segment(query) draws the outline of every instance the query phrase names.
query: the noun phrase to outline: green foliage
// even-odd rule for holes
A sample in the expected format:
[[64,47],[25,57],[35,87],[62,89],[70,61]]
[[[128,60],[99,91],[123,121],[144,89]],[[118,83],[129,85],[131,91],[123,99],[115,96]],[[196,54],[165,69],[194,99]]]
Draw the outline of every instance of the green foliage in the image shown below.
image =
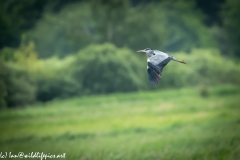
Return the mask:
[[36,27],[27,33],[29,39],[37,43],[36,48],[39,53],[40,57],[49,57],[52,55],[57,55],[61,57],[65,56],[70,53],[74,53],[92,43],[97,43],[101,44],[109,41],[118,47],[127,47],[134,50],[147,47],[154,48],[158,47],[165,51],[189,51],[193,48],[204,47],[211,47],[215,46],[215,41],[209,33],[209,31],[202,22],[204,17],[200,11],[195,9],[195,4],[187,2],[183,0],[174,1],[174,3],[167,1],[162,1],[158,3],[149,3],[144,5],[140,5],[135,7],[131,7],[128,0],[121,1],[121,0],[110,1],[106,0],[97,1],[93,0],[93,1],[72,4],[67,6],[58,13],[45,12],[43,18],[37,23]]
[[182,0],[176,1],[163,1],[159,3],[154,3],[142,6],[140,6],[131,9],[131,16],[127,16],[127,25],[124,29],[120,34],[121,38],[128,37],[128,35],[135,35],[129,38],[132,40],[130,41],[123,41],[121,42],[133,49],[137,49],[143,46],[153,48],[159,47],[163,49],[160,49],[167,52],[180,51],[189,51],[194,48],[203,47],[211,47],[215,45],[214,41],[210,35],[208,29],[203,25],[202,21],[204,17],[202,13],[198,10],[194,9],[195,7],[194,1],[191,2]]
[[226,34],[225,38],[224,43],[219,44],[222,45],[226,46],[226,50],[223,51],[228,52],[224,54],[226,54],[231,55],[239,58],[240,56],[240,48],[239,44],[240,40],[240,32],[239,28],[240,24],[240,20],[239,16],[240,12],[239,7],[240,9],[240,1],[236,0],[226,0],[225,4],[223,6],[223,10],[222,8],[221,14],[223,21],[223,33],[221,34]]
[[165,50],[170,51],[189,51],[194,48],[206,48],[215,46],[215,42],[214,40],[209,33],[209,31],[206,26],[203,25],[204,15],[197,9],[195,7],[194,1],[190,2],[186,0],[182,0],[175,3],[175,7],[170,5],[175,2],[166,1],[166,3],[163,7],[166,11],[171,10],[170,14],[166,14],[166,23],[165,28],[169,28],[167,30],[167,36],[165,39],[164,46],[163,46]]
[[144,68],[141,62],[130,50],[125,48],[121,49],[116,48],[113,44],[104,44],[102,45],[91,45],[86,48],[78,53],[74,62],[70,67],[72,70],[72,75],[75,80],[79,82],[82,86],[82,92],[85,94],[92,93],[96,94],[103,93],[119,92],[134,91],[144,88],[144,79],[145,73],[143,68]]
[[[113,44],[107,43],[100,45],[91,45],[80,51],[76,54],[61,59],[54,57],[47,59],[39,60],[34,49],[34,42],[27,45],[22,44],[20,48],[16,50],[7,48],[2,50],[0,60],[5,62],[6,69],[2,68],[0,72],[2,76],[0,85],[3,91],[1,94],[1,102],[2,106],[14,106],[32,102],[35,100],[43,102],[58,98],[65,98],[82,95],[95,94],[102,94],[116,92],[126,92],[142,90],[165,88],[179,88],[189,86],[201,86],[205,87],[220,84],[239,84],[240,80],[240,65],[234,62],[221,56],[218,50],[212,49],[196,49],[189,53],[174,53],[173,56],[179,59],[183,59],[188,63],[184,65],[174,61],[170,62],[163,71],[162,78],[160,82],[157,86],[153,87],[148,83],[148,77],[146,69],[146,59],[145,55],[134,52],[126,48],[116,48]],[[16,98],[5,98],[10,96],[9,92],[11,92],[11,96]],[[24,93],[25,97],[18,96]],[[17,96],[12,96],[14,92]],[[8,84],[5,82],[11,82]]]
[[37,45],[36,46],[37,51],[38,51],[41,58],[49,57],[55,55],[62,57],[68,55],[69,53],[76,52],[81,48],[82,48],[94,41],[91,35],[94,33],[90,33],[91,25],[94,25],[92,20],[89,17],[91,13],[89,4],[81,3],[79,4],[75,4],[65,8],[59,14],[48,12],[44,13],[42,20],[38,21],[36,27],[27,33],[27,38],[34,41]]
[[221,56],[218,50],[214,49],[194,49],[190,54],[178,53],[173,54],[173,56],[179,59],[183,59],[187,62],[186,66],[179,63],[173,62],[169,63],[167,67],[164,69],[162,79],[159,87],[180,87],[187,86],[204,85],[229,84],[240,84],[240,65],[231,60]]
[[146,72],[142,72],[143,70],[145,71],[145,63],[141,63],[141,61],[130,50],[126,49],[117,49],[114,45],[110,44],[105,44],[103,45],[91,45],[84,49],[79,51],[76,55],[67,57],[63,59],[60,59],[55,57],[47,59],[41,61],[42,68],[39,70],[33,71],[31,75],[35,80],[36,88],[37,86],[36,96],[37,100],[42,101],[48,101],[57,98],[65,98],[79,95],[94,94],[110,93],[115,92],[123,92],[134,91],[146,88]]
[[[129,17],[129,0],[92,0],[91,7],[90,5],[91,11],[91,17],[88,17],[93,21],[95,25],[93,26],[88,26],[92,30],[97,34],[98,34],[98,38],[97,41],[101,43],[107,42],[111,42],[119,46],[120,45],[116,43],[117,37],[115,36],[119,36],[121,32],[128,28],[119,30],[119,27],[123,27],[126,23],[125,20],[128,15]],[[118,41],[123,39],[119,37],[118,37]]]
[[[1,0],[0,3],[0,31],[1,29],[0,36],[0,49],[1,49],[7,46],[8,47],[15,47],[17,48],[21,42],[21,35],[28,30],[35,26],[35,24],[42,16],[43,11],[46,10],[50,10],[54,12],[58,11],[62,8],[69,3],[72,3],[77,1],[75,0],[70,0],[66,1],[60,0],[51,1],[47,0],[20,0],[22,1],[14,0]],[[80,1],[82,0],[77,0]]]
[[35,102],[36,88],[31,72],[35,71],[41,67],[41,65],[37,58],[37,54],[35,51],[33,41],[25,45],[23,40],[21,44],[18,49],[5,48],[0,51],[0,88],[1,92],[0,97],[0,107],[13,107],[22,106],[31,103]]
[[9,63],[12,67],[19,68],[29,71],[31,70],[35,70],[42,67],[38,59],[38,55],[36,51],[35,50],[35,43],[31,41],[28,43],[25,42],[25,37],[23,34],[21,43],[19,47],[20,48],[15,49],[7,47],[6,47],[1,50],[0,51],[0,61]]
[[69,57],[64,59],[60,60],[57,58],[53,58],[43,61],[42,62],[43,67],[42,68],[39,72],[35,72],[31,75],[35,78],[35,83],[37,88],[36,95],[37,100],[45,102],[56,98],[65,98],[78,95],[80,91],[80,86],[82,85],[78,82],[74,81],[69,72],[68,64],[72,62],[72,57]]
[[[211,85],[222,84],[240,84],[240,67],[238,63],[221,56],[217,49],[196,49],[200,48],[210,48],[215,47],[215,42],[208,29],[203,23],[205,15],[197,9],[195,1],[181,0],[163,0],[159,2],[149,2],[145,4],[133,2],[136,6],[128,0],[93,0],[89,1],[73,0],[66,2],[59,0],[52,2],[44,0],[33,0],[29,2],[25,0],[21,3],[14,0],[0,1],[0,28],[4,31],[0,34],[7,39],[0,39],[0,49],[2,44],[14,45],[22,33],[21,43],[17,49],[5,47],[0,51],[0,62],[2,66],[0,70],[0,87],[2,91],[0,95],[0,106],[19,106],[36,101],[48,101],[53,99],[92,94],[100,94],[116,92],[126,92],[142,90],[165,88],[179,88],[189,86],[199,86],[203,88],[202,95],[206,95],[204,89]],[[239,51],[239,34],[238,30],[239,22],[238,16],[240,3],[235,0],[227,0],[220,15],[224,18],[223,28],[213,27],[212,30],[222,45],[220,47],[221,51],[237,56]],[[164,69],[161,81],[157,87],[151,87],[147,81],[146,62],[146,57],[131,51],[146,48],[159,49],[165,52],[173,52],[174,57],[185,60],[188,65],[172,62]],[[47,6],[41,20],[37,22],[33,29],[24,34],[22,32],[32,27],[37,18],[41,17],[43,6]],[[36,11],[28,8],[34,8],[39,7]],[[64,7],[67,3],[73,3]],[[41,59],[37,57],[49,59]]]
[[45,0],[30,0],[32,1],[24,0],[19,1],[17,0],[1,0],[0,3],[0,31],[1,29],[0,36],[0,48],[2,48],[6,46],[14,47],[18,47],[21,41],[21,34],[25,31],[31,28],[41,15],[42,10],[43,12],[43,7],[46,2]]
[[0,97],[0,108],[3,107],[13,107],[22,106],[27,104],[32,103],[35,101],[35,94],[36,88],[31,78],[27,72],[23,70],[20,70],[2,63],[1,65],[0,63],[0,88],[1,92]]

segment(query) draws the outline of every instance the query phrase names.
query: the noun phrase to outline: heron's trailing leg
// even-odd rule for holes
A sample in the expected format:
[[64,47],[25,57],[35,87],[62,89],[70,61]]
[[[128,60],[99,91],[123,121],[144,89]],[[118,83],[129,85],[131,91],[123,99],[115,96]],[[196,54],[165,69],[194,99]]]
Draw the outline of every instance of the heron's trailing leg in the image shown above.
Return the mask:
[[187,63],[183,60],[179,60],[173,57],[172,56],[172,60],[185,64]]
[[176,61],[184,64],[185,64],[187,63],[183,60],[178,60]]

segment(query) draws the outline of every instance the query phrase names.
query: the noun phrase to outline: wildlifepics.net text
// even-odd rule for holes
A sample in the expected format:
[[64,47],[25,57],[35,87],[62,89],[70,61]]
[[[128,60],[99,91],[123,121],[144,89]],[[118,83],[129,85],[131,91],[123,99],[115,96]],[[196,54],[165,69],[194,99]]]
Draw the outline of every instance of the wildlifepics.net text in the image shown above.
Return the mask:
[[10,158],[14,159],[15,158],[20,158],[24,159],[29,158],[36,159],[45,160],[55,158],[63,159],[66,158],[66,153],[59,154],[55,154],[40,152],[28,152],[30,153],[18,152],[15,153],[11,152],[0,152],[0,159]]

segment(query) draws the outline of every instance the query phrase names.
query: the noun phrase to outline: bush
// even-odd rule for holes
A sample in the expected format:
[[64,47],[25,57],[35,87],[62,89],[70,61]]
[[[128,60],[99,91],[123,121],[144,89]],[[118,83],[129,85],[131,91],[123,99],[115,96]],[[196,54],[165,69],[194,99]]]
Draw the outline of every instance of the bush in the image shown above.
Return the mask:
[[13,107],[25,105],[31,103],[35,102],[36,86],[32,74],[34,72],[39,69],[41,65],[34,48],[35,44],[33,42],[25,43],[24,36],[23,36],[21,44],[18,49],[8,48],[3,48],[0,52],[0,91],[1,89],[0,98],[0,107]]
[[[42,60],[37,59],[33,50],[29,47],[25,47],[15,50],[4,50],[5,55],[0,57],[0,88],[0,107],[13,107],[25,105],[37,101],[48,101],[57,98],[66,98],[79,95],[96,94],[101,94],[117,92],[127,92],[150,89],[169,88],[176,88],[188,86],[200,86],[207,89],[209,85],[226,84],[240,84],[240,66],[229,59],[221,56],[218,50],[210,49],[194,49],[190,54],[182,53],[174,53],[173,56],[179,59],[183,59],[188,63],[184,65],[173,61],[169,63],[163,71],[161,82],[156,87],[151,87],[148,81],[148,77],[146,67],[146,61],[147,57],[143,54],[137,54],[126,48],[118,48],[111,44],[106,43],[102,45],[91,45],[80,51],[76,54],[61,59],[54,57]],[[204,90],[201,91],[202,96],[207,96],[207,92]],[[6,57],[7,53],[11,53],[12,56]]]
[[47,59],[41,61],[42,67],[41,69],[32,73],[31,76],[34,77],[36,88],[37,86],[36,96],[37,100],[45,102],[56,98],[65,98],[78,95],[80,91],[80,83],[75,81],[71,76],[69,72],[69,64],[71,64],[74,58],[74,56],[70,56],[63,59],[61,59],[54,57]]
[[81,84],[83,94],[87,94],[92,93],[96,94],[103,93],[121,92],[136,91],[145,88],[144,80],[144,76],[146,76],[145,67],[145,63],[140,61],[130,50],[125,48],[119,49],[113,45],[107,43],[103,45],[91,45],[83,50],[79,51],[79,52],[75,61],[71,66],[72,74],[73,78]]
[[0,108],[7,107],[15,107],[25,105],[31,103],[35,101],[35,94],[36,88],[31,78],[27,72],[23,70],[18,70],[6,65],[6,64],[1,63],[0,66],[0,88],[1,92],[0,97]]
[[240,66],[229,59],[225,57],[221,56],[219,51],[215,49],[194,49],[190,54],[180,53],[174,53],[173,56],[179,59],[183,59],[187,62],[186,66],[179,63],[173,62],[169,63],[165,69],[164,67],[163,75],[160,87],[175,87],[192,86],[201,85],[206,86],[206,85],[229,84],[240,84]]
[[[80,91],[80,87],[79,83],[76,82],[70,77],[66,74],[65,75],[61,74],[52,76],[47,76],[43,74],[36,79],[36,84],[37,88],[36,97],[38,101],[46,102],[47,101],[57,98],[66,98],[78,95]],[[60,73],[60,71],[56,71],[55,74]]]

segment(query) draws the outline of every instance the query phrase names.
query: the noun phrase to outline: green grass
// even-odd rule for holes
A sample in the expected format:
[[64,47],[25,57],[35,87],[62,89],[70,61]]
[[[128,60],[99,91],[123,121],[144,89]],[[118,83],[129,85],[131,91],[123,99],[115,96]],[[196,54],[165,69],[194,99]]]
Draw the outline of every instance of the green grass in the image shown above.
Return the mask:
[[55,100],[44,105],[42,104],[22,108],[1,111],[0,116],[0,152],[8,152],[17,153],[21,151],[25,153],[34,152],[41,152],[55,154],[66,153],[66,159],[71,160],[151,160],[200,160],[205,159],[209,160],[213,159],[220,160],[235,160],[240,159],[240,87],[236,86],[224,86],[204,89],[205,97],[200,96],[202,92],[200,88],[192,88],[173,90],[168,90],[149,92],[143,92],[123,94],[116,94],[105,96],[96,96],[76,98],[65,100]]

